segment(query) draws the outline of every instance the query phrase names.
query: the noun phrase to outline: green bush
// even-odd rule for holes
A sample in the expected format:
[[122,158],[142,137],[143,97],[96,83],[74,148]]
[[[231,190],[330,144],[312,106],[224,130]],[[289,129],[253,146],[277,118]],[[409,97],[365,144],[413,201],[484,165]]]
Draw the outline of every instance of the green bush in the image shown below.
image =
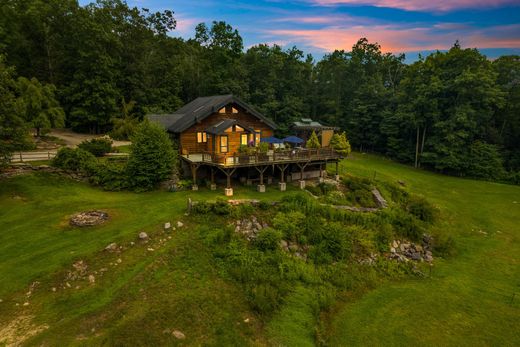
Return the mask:
[[431,203],[424,198],[416,195],[412,195],[408,197],[405,207],[407,211],[419,219],[426,222],[433,222],[435,219],[438,211]]
[[126,174],[126,168],[124,164],[120,163],[106,162],[98,163],[94,171],[94,172],[90,178],[90,182],[102,186],[105,190],[114,191],[118,191],[126,189],[129,187],[129,180]]
[[160,182],[170,177],[172,174],[176,164],[176,153],[174,152],[172,144],[165,130],[158,125],[150,122],[145,121],[139,127],[136,133],[132,138],[132,152],[128,160],[127,171],[131,186],[137,190],[148,190],[152,189]]
[[109,139],[105,138],[94,138],[96,139],[86,140],[79,144],[78,147],[93,154],[95,157],[100,157],[111,151],[113,142]]
[[260,142],[260,144],[258,144],[258,149],[260,153],[267,153],[269,149],[269,144],[265,142]]
[[73,149],[67,147],[63,147],[58,150],[57,155],[53,158],[52,163],[53,166],[66,170],[74,171],[79,172],[83,172],[87,174],[92,174],[95,170],[96,165],[97,167],[97,161],[95,157],[91,153],[80,148]]
[[278,287],[272,284],[268,283],[260,283],[249,288],[249,293],[248,298],[253,308],[258,312],[262,314],[268,314],[274,311],[279,307],[282,302],[283,295]]
[[215,214],[220,215],[228,215],[231,213],[232,209],[230,205],[227,201],[227,200],[219,198],[216,201],[213,205],[212,209]]
[[200,201],[195,204],[193,204],[191,212],[196,214],[200,214],[204,215],[210,213],[212,210],[213,205],[205,201]]
[[269,228],[263,228],[259,233],[255,241],[255,246],[259,249],[263,251],[272,251],[278,249],[283,236],[282,232],[275,229]]

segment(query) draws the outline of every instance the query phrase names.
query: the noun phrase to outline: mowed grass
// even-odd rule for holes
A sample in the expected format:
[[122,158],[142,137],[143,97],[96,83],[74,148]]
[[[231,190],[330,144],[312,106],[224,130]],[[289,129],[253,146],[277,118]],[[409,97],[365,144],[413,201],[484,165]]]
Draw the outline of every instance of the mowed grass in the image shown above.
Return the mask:
[[341,162],[340,172],[395,182],[399,180],[404,181],[411,191],[424,195],[441,209],[441,220],[437,227],[453,236],[455,243],[455,254],[445,259],[436,259],[430,278],[387,284],[369,292],[360,298],[345,300],[337,306],[329,318],[327,335],[330,346],[400,346],[405,345],[438,346],[520,346],[520,187],[444,176],[398,164],[375,156],[355,153],[351,159]]
[[[164,222],[170,222],[174,225],[185,217],[188,196],[194,200],[213,200],[218,197],[224,197],[222,188],[215,192],[205,189],[199,191],[134,193],[128,192],[106,192],[88,185],[46,174],[36,174],[17,177],[0,182],[0,330],[18,317],[33,317],[31,325],[49,327],[29,342],[36,344],[75,344],[86,339],[92,344],[110,344],[152,345],[173,343],[172,331],[177,328],[185,333],[187,344],[244,344],[261,338],[255,335],[260,329],[252,329],[258,322],[251,313],[241,292],[221,279],[214,267],[210,254],[195,230],[197,225],[187,225],[166,235],[163,230]],[[69,226],[69,219],[74,213],[94,209],[107,211],[111,217],[105,224],[93,227],[81,228]],[[271,201],[280,199],[283,193],[270,186],[264,194],[257,193],[254,188],[236,186],[234,198],[258,198]],[[88,273],[96,276],[95,285],[85,280],[67,280],[67,273],[73,269],[71,264],[81,259],[88,264]],[[113,241],[126,248],[120,253],[109,253],[103,249]],[[143,230],[151,236],[150,244],[139,242],[137,236]],[[101,275],[102,268],[109,270]],[[20,330],[30,330],[30,325]],[[249,324],[242,323],[247,317]],[[35,281],[39,282],[31,289]]]

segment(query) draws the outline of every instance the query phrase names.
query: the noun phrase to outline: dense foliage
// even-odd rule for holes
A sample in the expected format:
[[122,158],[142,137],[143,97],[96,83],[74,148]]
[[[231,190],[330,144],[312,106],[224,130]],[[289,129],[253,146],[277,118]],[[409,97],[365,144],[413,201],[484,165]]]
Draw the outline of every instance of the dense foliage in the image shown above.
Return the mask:
[[[381,280],[387,277],[396,277],[408,274],[420,274],[419,267],[410,263],[399,263],[380,257],[368,266],[363,266],[363,260],[380,252],[386,252],[394,239],[402,237],[419,241],[435,220],[435,208],[423,199],[402,191],[395,197],[407,203],[394,202],[389,210],[374,214],[362,214],[338,210],[323,205],[304,194],[286,196],[277,206],[257,206],[243,205],[232,207],[226,203],[226,218],[219,218],[221,202],[198,202],[191,211],[198,223],[205,220],[211,223],[198,229],[212,249],[216,264],[243,287],[253,309],[268,317],[275,312],[288,297],[304,286],[311,294],[310,301],[316,304],[316,316],[333,302],[337,292],[357,286],[365,286],[368,282]],[[268,223],[254,238],[248,241],[229,224],[229,215],[232,219],[257,218]],[[421,207],[407,208],[405,204],[413,202]],[[365,279],[356,277],[362,266]],[[432,218],[420,218],[429,214]],[[445,242],[438,246],[446,247]]]
[[105,138],[94,138],[96,139],[86,140],[79,144],[78,147],[84,150],[89,152],[98,157],[100,157],[111,151],[112,147],[112,140]]
[[154,188],[160,182],[168,178],[172,175],[175,166],[176,156],[169,138],[164,129],[158,125],[148,122],[143,122],[137,130],[136,134],[132,137],[131,154],[128,161],[127,172],[131,185],[136,188],[146,190]]
[[[198,25],[193,39],[186,40],[174,37],[176,24],[173,11],[154,12],[129,6],[121,0],[101,0],[83,7],[73,0],[8,0],[0,6],[0,54],[5,54],[8,64],[33,87],[47,86],[44,98],[56,96],[66,114],[66,124],[77,130],[93,132],[112,131],[114,138],[128,138],[134,134],[138,122],[147,112],[169,112],[199,96],[232,93],[242,98],[279,124],[279,135],[288,135],[291,122],[305,116],[340,127],[346,133],[353,148],[362,151],[376,151],[401,161],[447,173],[494,179],[518,178],[520,167],[520,57],[506,56],[490,61],[475,49],[463,49],[457,42],[448,52],[436,52],[410,65],[404,65],[404,55],[382,53],[379,45],[362,38],[348,51],[334,51],[318,62],[295,47],[289,49],[261,44],[244,50],[243,41],[238,31],[225,22]],[[38,101],[35,109],[19,117],[37,127],[61,124],[62,114],[56,103]]]

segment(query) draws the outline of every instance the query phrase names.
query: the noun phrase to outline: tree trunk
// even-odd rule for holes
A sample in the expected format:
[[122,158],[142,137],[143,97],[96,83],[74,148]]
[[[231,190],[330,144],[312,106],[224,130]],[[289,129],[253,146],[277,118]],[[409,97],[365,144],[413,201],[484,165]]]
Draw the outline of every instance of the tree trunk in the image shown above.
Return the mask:
[[420,131],[419,126],[417,126],[416,137],[416,141],[415,158],[415,162],[414,167],[416,168],[418,167],[418,163],[419,145],[419,137]]
[[419,168],[421,164],[420,160],[422,156],[424,149],[425,140],[426,132],[426,124],[423,129],[422,140],[420,152],[420,155],[418,164]]

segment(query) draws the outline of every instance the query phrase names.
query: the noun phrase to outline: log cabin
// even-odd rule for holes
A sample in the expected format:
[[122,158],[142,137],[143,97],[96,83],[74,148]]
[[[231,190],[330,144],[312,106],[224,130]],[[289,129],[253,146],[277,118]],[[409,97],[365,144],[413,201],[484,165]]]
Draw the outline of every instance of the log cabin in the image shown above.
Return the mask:
[[[277,127],[273,121],[259,112],[249,105],[233,95],[219,95],[198,98],[190,102],[171,114],[150,114],[146,116],[148,120],[159,124],[165,128],[178,145],[180,157],[183,165],[188,168],[193,180],[193,190],[199,189],[197,184],[199,168],[203,168],[206,176],[210,176],[211,188],[215,189],[215,173],[220,172],[225,174],[227,181],[225,193],[229,196],[233,194],[231,186],[231,178],[238,175],[242,179],[246,177],[246,182],[250,181],[251,171],[258,173],[258,191],[265,191],[264,176],[270,167],[273,177],[276,171],[279,175],[280,190],[285,190],[288,174],[292,177],[293,171],[297,170],[301,181],[300,186],[304,185],[305,171],[307,167],[315,167],[319,165],[319,176],[322,177],[324,165],[330,162],[337,162],[339,157],[334,151],[329,148],[315,150],[259,151],[258,147],[263,138],[272,137]],[[242,151],[246,146],[250,149],[246,152]]]

